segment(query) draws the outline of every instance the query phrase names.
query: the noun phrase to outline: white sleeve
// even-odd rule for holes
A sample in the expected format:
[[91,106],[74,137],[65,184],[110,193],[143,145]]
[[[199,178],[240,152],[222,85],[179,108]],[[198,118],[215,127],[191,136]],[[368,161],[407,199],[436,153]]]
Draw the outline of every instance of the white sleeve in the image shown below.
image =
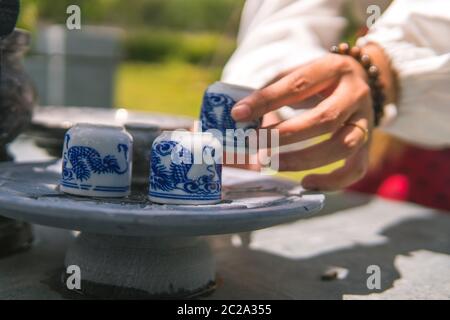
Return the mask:
[[395,0],[382,16],[372,27],[367,35],[357,42],[361,46],[369,42],[377,43],[383,47],[399,76],[400,94],[397,106],[397,118],[383,129],[412,143],[430,147],[444,147],[450,145],[450,1],[436,0]]
[[325,54],[331,46],[337,42],[341,32],[346,24],[345,19],[339,16],[343,0],[247,0],[243,11],[237,49],[225,67],[222,77],[223,81],[235,84],[259,88],[265,85],[281,72],[314,59]]

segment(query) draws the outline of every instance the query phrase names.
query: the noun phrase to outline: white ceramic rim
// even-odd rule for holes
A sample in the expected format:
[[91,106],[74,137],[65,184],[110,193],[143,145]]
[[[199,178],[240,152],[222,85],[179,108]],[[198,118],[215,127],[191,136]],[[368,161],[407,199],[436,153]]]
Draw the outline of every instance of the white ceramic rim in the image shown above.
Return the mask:
[[79,128],[84,128],[103,129],[122,130],[126,129],[123,127],[125,126],[115,125],[111,125],[94,123],[86,122],[80,122],[74,124],[71,129],[74,128],[81,127]]
[[221,81],[217,81],[210,86],[211,87],[222,87],[222,88],[246,91],[252,92],[258,89],[250,87],[224,82]]

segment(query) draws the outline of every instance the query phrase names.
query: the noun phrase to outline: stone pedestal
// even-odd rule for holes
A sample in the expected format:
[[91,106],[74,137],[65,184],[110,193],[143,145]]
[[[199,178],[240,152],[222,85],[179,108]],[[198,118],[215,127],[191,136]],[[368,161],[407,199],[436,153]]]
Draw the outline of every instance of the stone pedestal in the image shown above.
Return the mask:
[[2,257],[18,252],[28,249],[31,246],[33,238],[32,231],[30,224],[23,222],[6,218],[0,216],[0,257]]
[[115,299],[132,298],[189,298],[203,294],[213,290],[215,286],[215,266],[213,257],[206,241],[196,237],[183,238],[173,237],[160,237],[154,238],[121,236],[98,235],[87,233],[81,233],[66,254],[65,264],[66,268],[72,265],[79,266],[81,273],[81,286],[80,293],[89,297],[98,297]]

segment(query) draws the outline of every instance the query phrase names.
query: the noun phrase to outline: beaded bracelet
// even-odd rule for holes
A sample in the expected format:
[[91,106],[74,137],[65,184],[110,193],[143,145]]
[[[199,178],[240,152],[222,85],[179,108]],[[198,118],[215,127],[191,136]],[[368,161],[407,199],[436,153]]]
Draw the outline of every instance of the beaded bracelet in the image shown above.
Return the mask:
[[384,104],[386,99],[385,95],[383,91],[383,87],[379,80],[379,71],[378,67],[372,64],[370,57],[366,54],[361,54],[360,48],[355,46],[351,48],[348,43],[342,43],[337,46],[332,46],[329,52],[337,54],[348,55],[352,57],[358,61],[362,65],[366,71],[368,75],[369,82],[368,83],[371,90],[371,94],[373,103],[374,117],[374,122],[375,126],[378,126],[384,114]]

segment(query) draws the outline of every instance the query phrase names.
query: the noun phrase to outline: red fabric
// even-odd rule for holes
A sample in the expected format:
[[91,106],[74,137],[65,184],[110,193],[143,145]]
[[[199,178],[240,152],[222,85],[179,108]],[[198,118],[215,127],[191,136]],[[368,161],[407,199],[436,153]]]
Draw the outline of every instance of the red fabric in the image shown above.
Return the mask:
[[390,162],[386,161],[378,172],[371,172],[363,179],[349,188],[351,190],[368,193],[376,194],[389,199],[414,202],[429,207],[450,210],[450,149],[438,151],[427,150],[409,146],[405,153],[395,162]]

